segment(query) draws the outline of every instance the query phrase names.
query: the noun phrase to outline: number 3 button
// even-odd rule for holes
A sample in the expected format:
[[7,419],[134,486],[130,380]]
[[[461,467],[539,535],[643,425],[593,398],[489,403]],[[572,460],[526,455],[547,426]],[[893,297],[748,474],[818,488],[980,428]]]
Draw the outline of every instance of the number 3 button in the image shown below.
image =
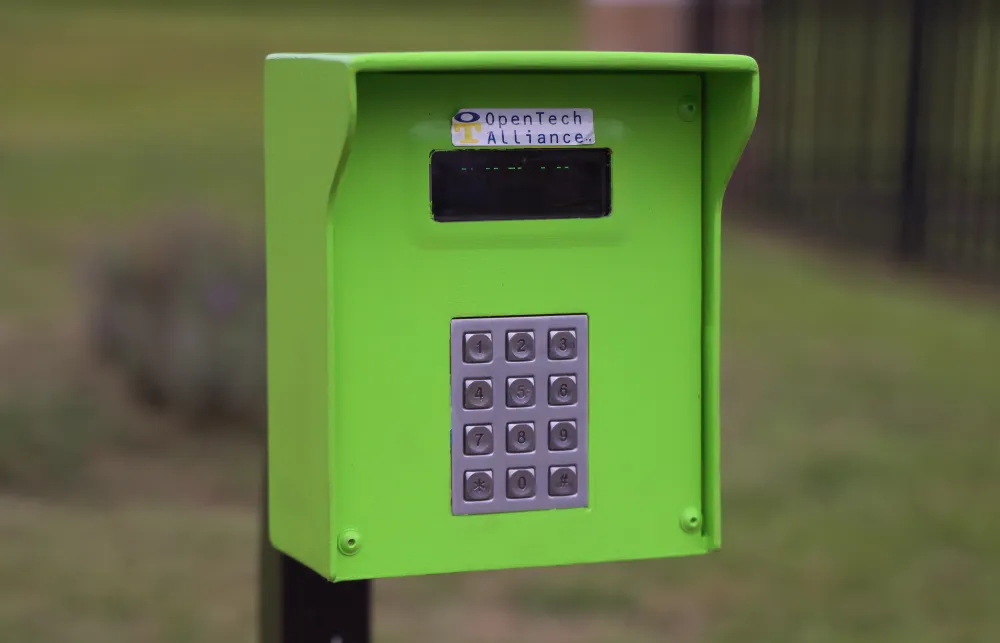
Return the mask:
[[548,351],[549,359],[554,360],[565,360],[574,359],[577,355],[577,340],[576,331],[571,329],[564,329],[560,330],[551,330],[549,334]]

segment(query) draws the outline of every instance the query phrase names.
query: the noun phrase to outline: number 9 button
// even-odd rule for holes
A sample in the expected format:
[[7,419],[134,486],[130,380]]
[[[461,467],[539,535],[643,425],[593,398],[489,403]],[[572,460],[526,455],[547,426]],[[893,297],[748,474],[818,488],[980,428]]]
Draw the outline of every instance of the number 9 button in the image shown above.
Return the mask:
[[549,422],[549,437],[548,439],[549,449],[553,451],[566,451],[575,449],[578,443],[577,432],[577,425],[575,420],[559,420]]

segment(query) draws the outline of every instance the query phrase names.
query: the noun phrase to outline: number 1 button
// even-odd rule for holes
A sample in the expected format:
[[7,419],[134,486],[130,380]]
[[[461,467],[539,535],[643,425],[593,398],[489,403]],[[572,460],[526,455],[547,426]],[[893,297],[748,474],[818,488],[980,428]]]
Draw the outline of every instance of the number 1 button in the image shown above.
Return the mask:
[[491,332],[486,332],[465,333],[463,340],[463,358],[466,363],[487,363],[493,360],[493,345]]

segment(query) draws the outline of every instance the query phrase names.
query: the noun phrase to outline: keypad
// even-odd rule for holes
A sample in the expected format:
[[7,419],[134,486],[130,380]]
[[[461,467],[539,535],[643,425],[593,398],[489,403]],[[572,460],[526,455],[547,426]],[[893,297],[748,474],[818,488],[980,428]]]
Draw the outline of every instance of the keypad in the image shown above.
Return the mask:
[[588,507],[588,317],[584,315],[544,315],[523,317],[461,318],[451,320],[451,422],[452,512],[457,515]]

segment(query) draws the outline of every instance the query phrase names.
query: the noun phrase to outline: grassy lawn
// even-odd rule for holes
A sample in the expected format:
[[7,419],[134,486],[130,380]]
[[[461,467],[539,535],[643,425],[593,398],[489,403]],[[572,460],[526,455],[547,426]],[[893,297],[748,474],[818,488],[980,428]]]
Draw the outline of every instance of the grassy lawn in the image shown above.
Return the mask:
[[[76,326],[80,301],[75,270],[94,243],[169,207],[215,210],[251,227],[260,223],[260,61],[268,50],[574,47],[575,27],[553,4],[459,16],[450,7],[412,13],[215,13],[6,9],[0,25],[0,87],[9,88],[0,104],[0,256],[9,268],[0,275],[0,464],[32,492],[0,492],[0,641],[190,643],[251,641],[254,632],[258,452],[252,441],[223,435],[199,436],[137,413],[105,391],[82,356]],[[891,274],[879,266],[831,257],[733,227],[725,239],[724,374],[724,551],[698,559],[385,581],[376,586],[379,642],[545,641],[556,643],[746,642],[789,643],[979,643],[1000,640],[1000,521],[989,493],[1000,486],[1000,400],[996,387],[1000,309],[988,296]],[[36,484],[58,470],[57,485]]]
[[[726,537],[722,553],[698,559],[382,581],[378,585],[379,641],[436,642],[534,640],[609,643],[613,641],[941,642],[998,640],[1000,624],[995,608],[1000,596],[1000,522],[988,497],[1000,482],[996,461],[1000,408],[993,377],[1000,350],[993,336],[1000,322],[1000,309],[863,267],[851,267],[739,230],[727,238],[724,392]],[[254,458],[246,454],[226,459],[222,445],[197,458],[193,443],[162,455],[145,454],[112,479],[133,487],[86,499],[0,500],[0,630],[20,640],[244,641],[250,635],[254,614]],[[222,474],[208,474],[205,460],[226,465],[247,493],[220,493]]]

